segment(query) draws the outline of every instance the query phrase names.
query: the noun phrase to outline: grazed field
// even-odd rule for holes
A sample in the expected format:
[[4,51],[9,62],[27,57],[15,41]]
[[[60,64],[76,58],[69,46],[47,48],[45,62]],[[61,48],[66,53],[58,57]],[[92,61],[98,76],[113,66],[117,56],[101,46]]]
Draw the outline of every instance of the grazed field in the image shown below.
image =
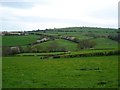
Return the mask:
[[11,46],[24,45],[34,42],[39,38],[39,36],[33,35],[30,35],[26,36],[2,36],[2,45],[5,46]]
[[19,87],[25,88],[23,87],[30,88],[60,88],[58,87],[63,88],[88,88],[117,88],[118,82],[118,57],[116,56],[102,56],[100,57],[90,57],[72,58],[52,59],[41,59],[38,57],[3,57],[3,88],[21,88]]
[[40,48],[42,50],[46,50],[49,45],[54,44],[52,45],[56,44],[62,47],[65,47],[66,49],[66,50],[70,51],[68,50],[73,51],[77,50],[77,44],[73,42],[66,40],[61,39],[57,39],[55,40],[46,42],[39,44],[34,45],[33,48]]
[[113,49],[111,48],[115,49],[118,49],[118,45],[120,45],[120,44],[113,40],[111,40],[107,38],[98,38],[93,40],[98,44],[94,47],[97,49]]

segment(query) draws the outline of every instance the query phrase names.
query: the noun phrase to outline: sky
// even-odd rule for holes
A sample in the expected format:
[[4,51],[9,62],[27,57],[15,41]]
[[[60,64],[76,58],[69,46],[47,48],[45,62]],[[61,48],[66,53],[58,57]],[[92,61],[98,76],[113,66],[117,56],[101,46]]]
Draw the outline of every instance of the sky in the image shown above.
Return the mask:
[[1,0],[0,3],[0,31],[19,31],[34,30],[41,29],[39,30],[54,28],[77,27],[83,26],[90,27],[94,27],[113,28],[118,28],[118,1],[120,0]]

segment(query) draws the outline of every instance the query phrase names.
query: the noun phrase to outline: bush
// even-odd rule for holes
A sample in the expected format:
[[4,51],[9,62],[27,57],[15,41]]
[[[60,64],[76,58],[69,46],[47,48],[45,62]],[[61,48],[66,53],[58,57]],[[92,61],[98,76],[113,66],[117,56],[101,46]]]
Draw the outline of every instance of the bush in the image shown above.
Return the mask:
[[63,51],[62,52],[66,51],[66,47],[64,46],[60,46],[57,42],[53,41],[55,42],[50,43],[48,47],[47,46],[47,51],[52,52],[58,52],[61,51],[59,52]]
[[79,50],[80,49],[84,49],[93,48],[96,44],[96,42],[88,40],[83,40],[79,42],[78,45]]
[[[118,51],[109,51],[105,52],[107,51],[101,52],[88,53],[76,54],[68,54],[60,55],[60,58],[67,58],[80,57],[84,57],[97,56],[104,56],[115,55],[119,55],[120,53],[120,51],[116,50]],[[57,55],[57,57],[58,57],[58,56]]]
[[6,47],[2,47],[2,56],[6,56],[13,55],[20,53],[20,51],[19,47],[10,47],[4,46]]

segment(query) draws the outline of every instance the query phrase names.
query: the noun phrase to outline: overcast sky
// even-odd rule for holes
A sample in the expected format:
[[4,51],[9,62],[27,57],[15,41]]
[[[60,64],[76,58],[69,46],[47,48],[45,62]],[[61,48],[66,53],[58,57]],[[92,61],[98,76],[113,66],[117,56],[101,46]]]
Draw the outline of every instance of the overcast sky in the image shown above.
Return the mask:
[[39,29],[54,28],[73,27],[85,26],[96,27],[97,27],[118,28],[118,1],[120,0],[1,0],[0,3],[0,30],[22,30],[34,30]]

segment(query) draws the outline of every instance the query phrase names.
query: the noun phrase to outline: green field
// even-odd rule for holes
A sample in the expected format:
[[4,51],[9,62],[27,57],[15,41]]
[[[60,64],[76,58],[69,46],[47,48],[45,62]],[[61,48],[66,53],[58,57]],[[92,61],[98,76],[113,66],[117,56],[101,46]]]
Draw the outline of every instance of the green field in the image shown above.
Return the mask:
[[[34,34],[40,34],[54,36],[59,37],[59,35],[64,36],[71,36],[76,38],[80,40],[86,39],[90,39],[96,42],[98,44],[94,47],[97,49],[111,48],[115,48],[119,47],[116,45],[119,44],[115,41],[111,40],[106,37],[109,35],[117,35],[117,29],[101,28],[84,27],[70,27],[72,28],[67,28],[53,29],[49,29],[47,30],[34,32],[34,31],[31,33],[35,33],[32,35],[30,34],[31,35],[23,36],[2,36],[2,45],[5,46],[16,46],[20,45],[24,47],[26,47],[27,44],[30,44],[36,42],[36,40],[40,38],[41,36],[42,35],[37,36],[39,35],[34,35]],[[67,50],[70,51],[75,51],[77,47],[76,48],[77,44],[66,40],[64,40],[58,39],[60,40],[55,40],[56,42],[62,46],[68,47],[67,48]],[[34,47],[38,47],[38,46],[43,48],[44,49],[45,49],[47,45],[51,42],[55,42],[53,41],[49,41],[38,45],[32,46]],[[96,38],[93,37],[96,36]]]
[[118,49],[118,45],[120,45],[115,41],[111,40],[107,38],[98,38],[93,40],[95,41],[97,45],[94,47],[97,49]]
[[55,40],[54,40],[46,42],[39,44],[34,45],[33,48],[39,48],[43,50],[46,50],[49,45],[52,44],[52,45],[56,44],[62,47],[65,47],[66,49],[66,50],[70,51],[68,50],[73,51],[77,50],[77,44],[73,42],[66,40],[61,39],[57,39]]
[[39,37],[40,36],[33,35],[30,35],[26,36],[2,36],[2,46],[11,46],[24,45],[29,44],[36,41]]
[[[57,40],[48,41],[43,43],[37,44],[32,46],[32,48],[36,48],[40,51],[44,51],[48,49],[49,45],[54,44],[52,45],[57,44],[59,46],[64,47],[66,47],[64,48],[68,51],[79,51],[78,47],[76,46],[78,46],[77,43],[72,42],[67,40],[61,39],[55,39]],[[94,49],[118,49],[118,45],[120,45],[119,43],[113,40],[111,40],[107,38],[99,38],[95,39],[91,39],[96,42],[96,47],[95,45]]]
[[103,56],[99,57],[83,57],[79,58],[57,59],[49,59],[43,60],[38,57],[3,57],[3,81],[3,88],[117,88],[118,86],[118,57],[116,56]]
[[[110,34],[114,35],[118,34],[115,32],[119,31],[117,29],[103,28],[88,27],[70,27],[68,28],[60,28],[56,29],[58,28],[54,29],[49,29],[45,31],[41,31],[37,32],[34,33],[39,33],[53,35],[57,35],[55,36],[60,35],[64,35],[75,36],[76,38],[76,36],[81,39],[89,38],[91,36],[86,36],[86,34],[96,34],[98,36],[106,36]],[[83,37],[85,38],[82,38]]]

